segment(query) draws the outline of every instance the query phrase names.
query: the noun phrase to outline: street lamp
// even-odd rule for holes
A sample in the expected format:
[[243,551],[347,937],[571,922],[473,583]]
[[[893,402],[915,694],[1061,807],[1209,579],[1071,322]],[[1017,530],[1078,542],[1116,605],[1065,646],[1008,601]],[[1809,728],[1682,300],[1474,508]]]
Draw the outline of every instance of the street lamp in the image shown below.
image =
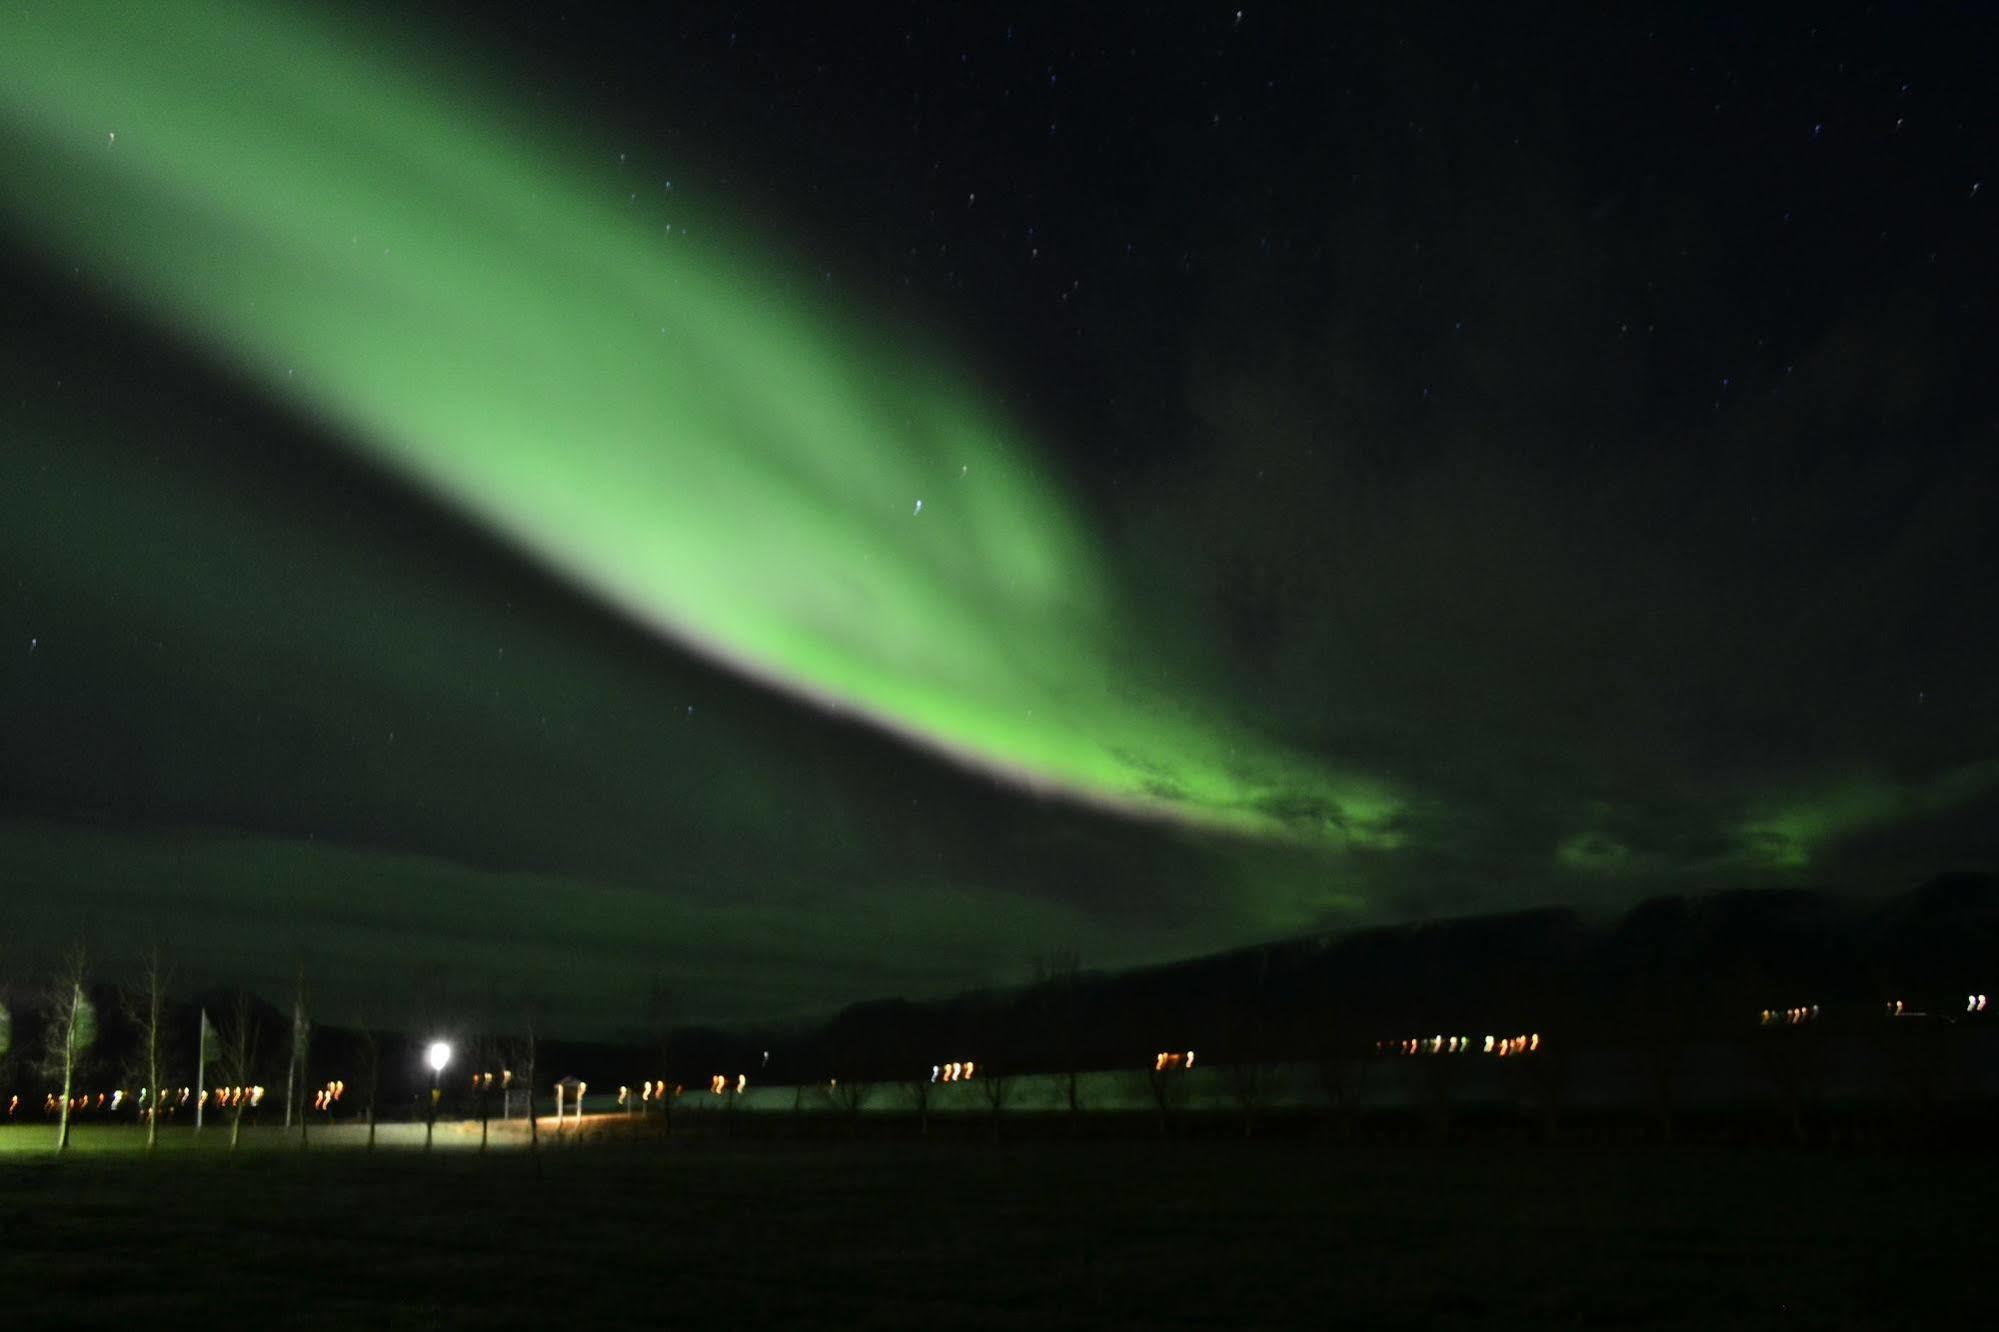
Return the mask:
[[428,1118],[426,1124],[425,1152],[431,1151],[437,1108],[441,1095],[439,1077],[450,1061],[453,1050],[448,1042],[438,1040],[432,1042],[426,1050],[425,1061],[432,1073]]

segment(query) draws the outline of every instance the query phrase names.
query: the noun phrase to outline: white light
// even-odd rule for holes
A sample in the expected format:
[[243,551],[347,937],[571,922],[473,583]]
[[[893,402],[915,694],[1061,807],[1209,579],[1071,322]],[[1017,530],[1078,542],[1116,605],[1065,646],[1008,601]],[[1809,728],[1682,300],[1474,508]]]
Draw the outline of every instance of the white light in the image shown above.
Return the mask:
[[426,1053],[426,1064],[435,1073],[441,1073],[451,1060],[452,1049],[449,1043],[444,1041],[434,1041],[428,1047]]

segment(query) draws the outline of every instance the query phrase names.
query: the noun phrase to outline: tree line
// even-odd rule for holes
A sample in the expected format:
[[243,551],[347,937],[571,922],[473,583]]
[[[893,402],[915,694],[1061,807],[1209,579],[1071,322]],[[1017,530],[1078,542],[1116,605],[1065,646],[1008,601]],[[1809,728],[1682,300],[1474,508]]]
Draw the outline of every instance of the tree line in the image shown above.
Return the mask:
[[[152,948],[122,986],[94,985],[88,950],[71,948],[28,994],[0,1004],[0,1086],[43,1084],[61,1101],[51,1140],[63,1150],[80,1077],[113,1078],[154,1090],[153,1108],[136,1110],[151,1147],[162,1124],[187,1121],[180,1107],[161,1113],[156,1089],[197,1082],[197,1066],[223,1087],[270,1083],[267,1100],[218,1107],[233,1142],[246,1118],[294,1129],[303,1148],[314,1126],[340,1118],[368,1123],[432,1111],[420,1048],[448,1026],[458,1049],[442,1095],[484,1126],[562,1075],[581,1074],[599,1088],[707,1087],[714,1075],[815,1088],[830,1106],[856,1111],[872,1089],[894,1083],[926,1126],[937,1069],[975,1063],[977,1094],[1003,1110],[1013,1078],[1054,1077],[1071,1112],[1080,1113],[1086,1072],[1144,1068],[1158,1052],[1197,1051],[1250,1115],[1274,1066],[1310,1064],[1322,1069],[1328,1103],[1350,1103],[1367,1060],[1411,1052],[1457,1053],[1459,1038],[1533,1032],[1532,1067],[1554,1103],[1575,1051],[1614,1046],[1641,1053],[1663,1133],[1670,1137],[1686,1051],[1707,1041],[1751,1041],[1794,1108],[1806,1101],[1810,1042],[1838,1023],[1901,1005],[1896,1063],[1920,1097],[1939,1065],[1933,1036],[1965,994],[1999,990],[1999,877],[1953,874],[1882,901],[1802,891],[1727,892],[1652,899],[1607,922],[1557,908],[1296,939],[1118,974],[1086,971],[1073,951],[1042,954],[1027,984],[933,1000],[883,999],[853,1005],[820,1022],[731,1030],[675,1024],[671,988],[661,975],[634,986],[637,1038],[614,1046],[536,1045],[530,1022],[416,1020],[413,1031],[315,1026],[309,971],[302,962],[281,1007],[241,992],[192,998],[174,993],[171,958]],[[1809,1010],[1814,1022],[1773,1032],[1757,1016]],[[671,1124],[672,1096],[636,1101]]]

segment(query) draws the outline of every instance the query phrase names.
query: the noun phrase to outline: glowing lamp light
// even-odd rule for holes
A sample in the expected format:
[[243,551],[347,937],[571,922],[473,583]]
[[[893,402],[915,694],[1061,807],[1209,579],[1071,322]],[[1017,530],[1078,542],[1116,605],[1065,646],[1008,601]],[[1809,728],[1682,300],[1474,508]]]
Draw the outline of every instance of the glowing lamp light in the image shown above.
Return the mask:
[[435,1073],[441,1073],[451,1060],[452,1048],[448,1042],[439,1040],[431,1042],[426,1051],[425,1060],[428,1067]]

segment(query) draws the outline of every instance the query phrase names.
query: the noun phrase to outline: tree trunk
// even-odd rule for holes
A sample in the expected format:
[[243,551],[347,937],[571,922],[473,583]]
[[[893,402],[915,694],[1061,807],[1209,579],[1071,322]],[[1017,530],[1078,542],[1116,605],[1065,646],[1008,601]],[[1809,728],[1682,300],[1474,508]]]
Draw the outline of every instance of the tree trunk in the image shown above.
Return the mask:
[[294,1047],[298,1066],[297,1071],[298,1079],[297,1092],[299,1100],[299,1150],[306,1151],[308,1144],[308,1125],[312,1107],[306,1103],[304,1095],[309,1082],[310,1030],[308,1025],[295,1039]]
[[150,1153],[156,1149],[159,1106],[163,1096],[159,1074],[159,1046],[158,1035],[161,1016],[161,995],[156,975],[149,973],[148,982],[149,997],[147,1032],[148,1084],[153,1093],[147,1116],[146,1150]]
[[532,1024],[527,1031],[523,1079],[530,1140],[530,1156],[537,1178],[541,1176],[542,1166],[539,1152],[538,1125],[535,1102],[535,1037]]
[[63,1091],[59,1117],[58,1136],[56,1150],[58,1154],[67,1151],[70,1139],[70,1107],[73,1090],[76,1026],[78,1018],[77,991],[73,988],[66,1026],[63,1074]]

